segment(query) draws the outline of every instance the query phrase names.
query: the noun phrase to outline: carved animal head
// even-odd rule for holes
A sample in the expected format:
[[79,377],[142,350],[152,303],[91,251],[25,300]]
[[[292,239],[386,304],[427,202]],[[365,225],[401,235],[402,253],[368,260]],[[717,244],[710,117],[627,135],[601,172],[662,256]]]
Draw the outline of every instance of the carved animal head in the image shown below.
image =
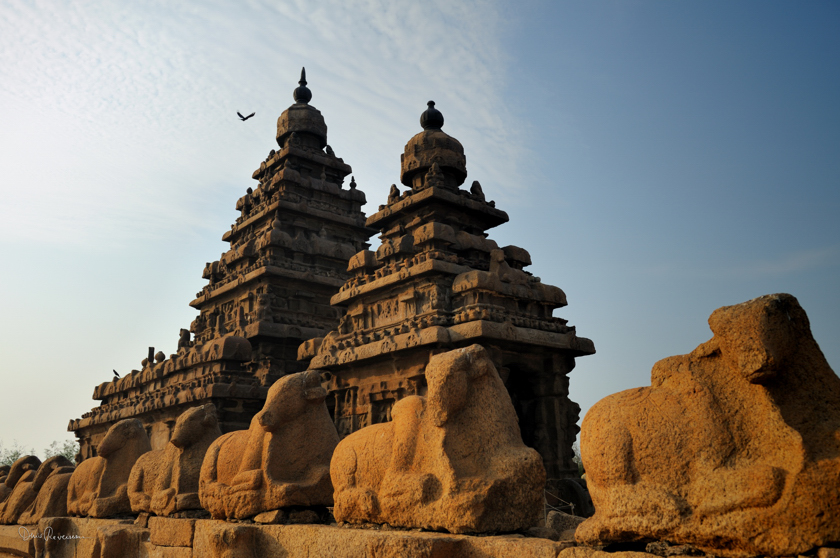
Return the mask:
[[38,469],[33,482],[32,488],[37,492],[41,487],[46,479],[55,471],[60,470],[63,472],[71,472],[74,466],[67,458],[62,455],[56,455],[45,460]]
[[183,448],[188,447],[201,439],[210,430],[218,430],[218,421],[214,404],[207,404],[202,406],[191,408],[180,415],[175,424],[170,442],[178,448]]
[[473,345],[465,348],[434,356],[430,361],[425,372],[428,385],[427,408],[431,414],[434,424],[438,427],[442,426],[462,409],[469,402],[470,390],[470,384],[493,369],[493,364],[485,349],[479,345]]
[[255,417],[262,428],[268,432],[272,432],[282,425],[296,418],[305,412],[309,406],[322,404],[328,392],[320,385],[321,377],[318,370],[307,370],[307,371],[285,376],[273,384],[269,390],[263,410]]
[[125,419],[114,424],[108,431],[105,437],[100,444],[98,450],[98,455],[102,457],[107,457],[125,446],[139,437],[145,437],[146,433],[141,421],[137,419]]
[[41,464],[39,457],[28,455],[19,458],[13,463],[5,480],[5,485],[9,488],[13,488],[23,475],[32,470],[36,470]]
[[793,296],[788,294],[765,295],[744,303],[718,309],[709,317],[709,325],[718,341],[722,356],[732,369],[737,371],[751,383],[761,383],[774,377],[784,369],[806,335],[810,339],[810,329],[807,316]]

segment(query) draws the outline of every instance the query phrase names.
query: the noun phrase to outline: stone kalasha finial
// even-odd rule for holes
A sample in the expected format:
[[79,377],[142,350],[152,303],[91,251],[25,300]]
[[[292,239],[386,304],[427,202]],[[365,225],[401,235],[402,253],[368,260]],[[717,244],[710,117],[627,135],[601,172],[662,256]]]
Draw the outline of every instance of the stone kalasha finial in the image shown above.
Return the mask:
[[444,123],[444,118],[441,112],[434,108],[436,103],[433,101],[428,101],[427,105],[428,109],[421,114],[420,121],[421,126],[424,130],[435,129],[441,129]]
[[312,97],[312,93],[306,86],[307,83],[305,73],[305,67],[303,67],[301,73],[301,78],[299,82],[299,87],[295,89],[293,93],[293,97],[296,103],[308,104]]

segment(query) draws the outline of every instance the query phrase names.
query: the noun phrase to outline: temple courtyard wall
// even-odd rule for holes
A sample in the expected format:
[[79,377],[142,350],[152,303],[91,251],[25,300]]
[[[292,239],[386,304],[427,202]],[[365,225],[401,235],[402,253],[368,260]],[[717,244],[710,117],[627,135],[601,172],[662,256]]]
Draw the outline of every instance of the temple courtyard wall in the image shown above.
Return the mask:
[[[65,540],[34,538],[26,539],[22,534],[42,535],[57,519],[44,519],[38,526],[0,526],[0,558],[105,558],[112,556],[126,558],[207,558],[219,556],[254,557],[313,558],[317,557],[354,558],[360,557],[383,558],[419,557],[428,558],[658,558],[666,556],[703,555],[693,548],[663,545],[659,543],[641,547],[653,551],[608,549],[579,545],[568,536],[558,541],[515,534],[492,536],[453,535],[444,533],[339,527],[335,525],[259,525],[233,524],[222,521],[161,518],[150,518],[147,527],[136,526],[132,520],[77,518],[61,518],[62,534],[83,537]],[[840,558],[840,548],[821,547],[807,554],[818,558]],[[110,550],[119,554],[103,554],[103,540],[114,539]],[[251,542],[249,547],[235,547],[235,539]],[[227,555],[216,552],[219,543],[231,553]],[[113,537],[121,531],[125,535]],[[129,542],[135,546],[123,546]]]

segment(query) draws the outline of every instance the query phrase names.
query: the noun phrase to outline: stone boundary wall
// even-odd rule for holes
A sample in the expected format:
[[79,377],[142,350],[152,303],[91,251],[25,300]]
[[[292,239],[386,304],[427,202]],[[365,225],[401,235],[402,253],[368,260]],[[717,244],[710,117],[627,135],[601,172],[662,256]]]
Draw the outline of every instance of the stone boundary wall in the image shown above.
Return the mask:
[[[520,534],[489,536],[456,535],[434,532],[342,527],[334,525],[265,525],[209,520],[162,518],[152,516],[145,527],[130,519],[46,518],[37,525],[26,526],[10,525],[0,526],[0,558],[213,558],[217,556],[305,558],[511,558],[673,558],[702,556],[702,552],[687,546],[666,548],[668,543],[655,543],[666,547],[651,552],[616,550],[580,545],[570,540],[554,541],[542,538],[527,538]],[[840,548],[821,547],[799,558],[840,558]],[[53,539],[47,540],[42,535],[51,526]],[[24,541],[22,532],[41,536]]]
[[[538,538],[527,538],[521,535],[474,536],[429,532],[339,527],[335,525],[264,525],[207,520],[150,517],[146,528],[127,520],[76,518],[48,518],[33,526],[0,526],[0,558],[14,557],[49,558],[210,558],[218,556],[215,545],[222,541],[237,548],[236,556],[280,556],[287,558],[311,558],[318,557],[353,558],[361,557],[392,558],[412,557],[435,558],[463,557],[468,558],[557,558],[562,551],[576,544],[569,541],[559,542]],[[24,528],[31,534],[42,535],[51,527],[53,537],[81,537],[64,540],[37,538],[25,541],[19,531]]]

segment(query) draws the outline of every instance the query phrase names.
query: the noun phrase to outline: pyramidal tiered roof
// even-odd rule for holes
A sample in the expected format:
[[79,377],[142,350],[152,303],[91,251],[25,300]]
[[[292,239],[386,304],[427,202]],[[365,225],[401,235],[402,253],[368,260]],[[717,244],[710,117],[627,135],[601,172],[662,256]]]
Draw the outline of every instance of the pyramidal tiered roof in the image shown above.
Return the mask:
[[191,329],[199,343],[231,332],[247,338],[255,351],[254,359],[270,362],[272,373],[297,372],[295,339],[305,340],[330,331],[342,313],[329,305],[329,299],[348,276],[346,269],[348,258],[367,245],[367,239],[375,232],[365,227],[361,206],[367,202],[352,178],[347,188],[342,186],[352,168],[339,159],[327,143],[327,127],[320,112],[308,103],[312,96],[302,71],[300,85],[294,92],[295,103],[278,118],[276,139],[280,149],[273,150],[252,176],[260,184],[237,201],[241,215],[222,238],[232,246],[218,261],[206,264],[203,276],[210,281],[190,304],[201,312]]
[[352,169],[327,146],[327,127],[320,112],[308,103],[312,96],[302,71],[299,87],[294,91],[295,103],[282,113],[277,122],[277,150],[273,149],[252,176],[259,183],[236,202],[240,215],[223,238],[231,247],[218,261],[207,263],[202,276],[210,281],[190,304],[200,312],[189,330],[181,329],[177,353],[169,357],[151,348],[140,369],[95,387],[94,396],[102,404],[70,423],[69,430],[75,432],[81,444],[82,457],[91,457],[108,428],[118,420],[135,416],[145,423],[155,449],[167,444],[176,418],[187,408],[210,402],[215,403],[223,432],[245,428],[261,408],[269,386],[282,375],[305,369],[306,363],[297,361],[297,348],[304,340],[324,335],[337,325],[343,309],[330,306],[330,299],[348,277],[347,260],[364,247],[374,231],[365,227],[365,217],[361,209],[366,199],[353,180],[344,184]]
[[299,348],[300,359],[313,358],[309,367],[328,369],[333,375],[329,381],[331,413],[342,436],[370,424],[387,421],[394,402],[407,395],[425,393],[424,368],[432,354],[475,343],[485,345],[499,369],[518,411],[524,441],[540,451],[550,478],[560,478],[576,471],[571,447],[576,435],[579,406],[568,399],[568,374],[574,366],[574,357],[595,353],[592,341],[579,337],[564,319],[553,317],[553,309],[567,305],[563,291],[522,270],[532,262],[527,251],[515,246],[498,247],[484,231],[508,221],[508,215],[487,201],[479,183],[474,181],[468,191],[460,188],[467,176],[465,153],[459,141],[442,131],[444,118],[431,101],[420,119],[423,130],[408,141],[402,158],[401,183],[410,189],[403,192],[393,184],[386,206],[367,219],[367,226],[380,230],[381,245],[375,252],[364,250],[353,256],[347,269],[353,274],[332,299],[333,305],[348,309],[338,327],[323,338],[310,340]]

